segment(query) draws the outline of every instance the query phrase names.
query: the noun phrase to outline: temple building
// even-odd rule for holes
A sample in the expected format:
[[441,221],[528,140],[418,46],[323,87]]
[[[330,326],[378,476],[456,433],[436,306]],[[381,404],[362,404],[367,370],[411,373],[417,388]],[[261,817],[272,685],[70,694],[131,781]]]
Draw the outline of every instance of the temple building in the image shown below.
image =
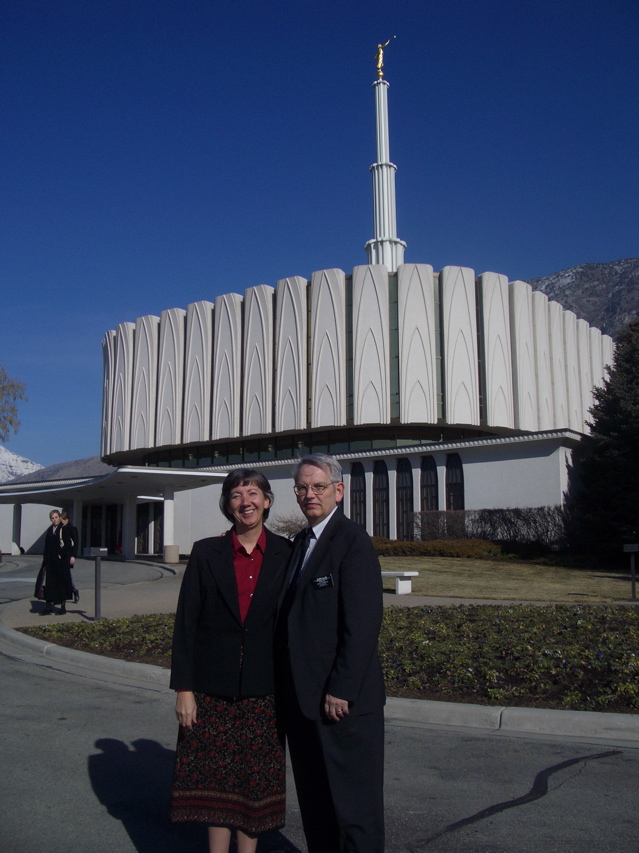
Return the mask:
[[[411,539],[413,510],[552,506],[562,504],[571,450],[585,431],[594,386],[601,384],[613,352],[613,340],[523,281],[509,281],[505,275],[449,265],[436,272],[429,263],[404,263],[405,243],[396,236],[395,168],[389,153],[388,86],[379,63],[375,90],[377,162],[372,165],[374,237],[365,246],[369,262],[348,272],[331,268],[246,289],[242,295],[232,292],[117,325],[103,339],[104,380],[100,455],[105,492],[101,496],[94,477],[71,492],[59,486],[56,493],[41,485],[35,500],[49,506],[72,502],[85,544],[103,545],[122,554],[163,553],[169,561],[189,552],[194,540],[220,532],[228,525],[217,508],[221,478],[236,466],[259,467],[271,481],[275,496],[272,518],[297,512],[290,472],[296,458],[311,451],[335,453],[344,468],[344,511],[373,535]],[[35,488],[17,481],[0,488],[0,502],[30,503]],[[13,550],[20,536],[14,511]]]

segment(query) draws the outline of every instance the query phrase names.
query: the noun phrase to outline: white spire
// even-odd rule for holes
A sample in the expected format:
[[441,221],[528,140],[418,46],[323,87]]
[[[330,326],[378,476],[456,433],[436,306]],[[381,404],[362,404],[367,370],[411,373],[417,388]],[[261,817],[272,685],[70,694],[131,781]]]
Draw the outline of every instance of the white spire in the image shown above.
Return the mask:
[[407,244],[397,238],[395,190],[395,178],[396,166],[390,162],[389,145],[387,92],[389,85],[383,78],[380,62],[378,60],[378,78],[373,85],[376,97],[377,157],[377,162],[370,167],[373,176],[374,238],[366,243],[369,264],[384,264],[390,272],[395,272],[400,264],[404,263],[404,250]]

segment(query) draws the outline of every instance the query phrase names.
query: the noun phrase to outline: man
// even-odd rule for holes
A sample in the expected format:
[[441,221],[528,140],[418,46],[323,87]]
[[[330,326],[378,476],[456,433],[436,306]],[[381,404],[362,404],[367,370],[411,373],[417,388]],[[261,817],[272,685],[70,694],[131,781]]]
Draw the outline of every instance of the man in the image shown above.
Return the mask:
[[276,692],[286,732],[306,839],[309,853],[381,853],[384,849],[383,789],[383,709],[385,698],[382,672],[376,650],[382,615],[382,590],[380,564],[367,532],[345,517],[339,506],[344,494],[341,467],[335,458],[323,453],[302,458],[294,469],[294,487],[298,503],[309,524],[296,538],[280,603],[276,641]]

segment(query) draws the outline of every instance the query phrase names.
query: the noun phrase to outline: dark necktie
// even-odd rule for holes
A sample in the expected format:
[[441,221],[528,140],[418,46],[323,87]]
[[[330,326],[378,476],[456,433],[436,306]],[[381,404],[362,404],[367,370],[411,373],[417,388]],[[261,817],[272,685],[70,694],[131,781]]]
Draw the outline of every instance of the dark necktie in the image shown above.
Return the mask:
[[304,563],[305,557],[309,547],[311,539],[315,536],[314,535],[311,527],[305,529],[304,533],[304,537],[301,541],[295,564],[290,574],[288,591],[288,595],[292,598],[295,592]]
[[304,564],[304,560],[313,534],[311,528],[307,528],[301,541],[292,566],[288,576],[288,583],[279,613],[275,636],[276,647],[285,648],[288,646],[288,617],[295,595],[300,575]]

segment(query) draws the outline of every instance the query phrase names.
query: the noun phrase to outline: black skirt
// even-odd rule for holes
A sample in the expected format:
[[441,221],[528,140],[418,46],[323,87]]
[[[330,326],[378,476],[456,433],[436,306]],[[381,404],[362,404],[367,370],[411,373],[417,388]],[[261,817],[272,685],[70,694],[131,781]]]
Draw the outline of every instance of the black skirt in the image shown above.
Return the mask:
[[283,746],[278,736],[273,696],[238,699],[222,698],[195,693],[198,721],[190,730],[181,726],[179,730],[170,806],[171,821],[196,821],[211,825],[239,829],[249,836],[255,837],[266,831],[281,828],[285,821],[285,758]]
[[[54,561],[49,561],[39,572],[34,592],[34,597],[43,597],[48,603],[62,603],[68,600],[73,600],[73,587],[70,566],[68,560],[60,560]],[[42,595],[39,592],[43,585]]]

